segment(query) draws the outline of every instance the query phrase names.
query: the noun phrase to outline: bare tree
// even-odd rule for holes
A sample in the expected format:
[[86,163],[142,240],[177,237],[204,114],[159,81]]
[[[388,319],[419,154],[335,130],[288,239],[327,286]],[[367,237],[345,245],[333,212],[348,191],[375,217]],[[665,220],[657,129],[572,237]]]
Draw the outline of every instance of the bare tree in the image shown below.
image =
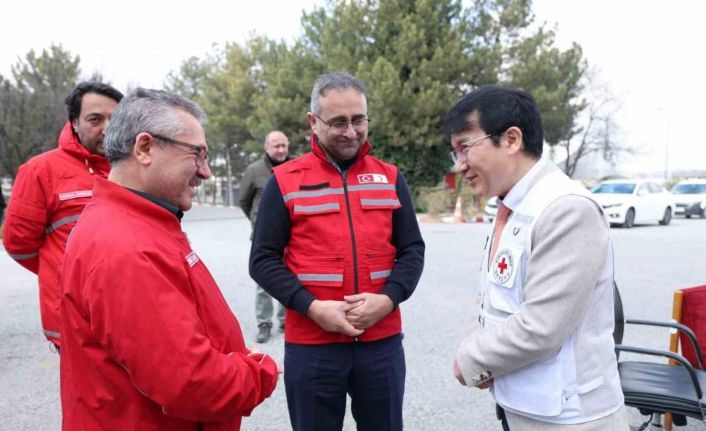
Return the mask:
[[586,76],[587,83],[585,96],[586,106],[581,115],[577,117],[573,134],[567,139],[560,142],[557,146],[564,151],[565,159],[561,166],[568,176],[573,177],[581,160],[585,160],[588,155],[598,153],[609,163],[613,163],[622,154],[635,154],[638,150],[619,141],[619,128],[616,123],[615,118],[621,107],[620,103],[607,84],[600,82],[595,71],[591,71]]

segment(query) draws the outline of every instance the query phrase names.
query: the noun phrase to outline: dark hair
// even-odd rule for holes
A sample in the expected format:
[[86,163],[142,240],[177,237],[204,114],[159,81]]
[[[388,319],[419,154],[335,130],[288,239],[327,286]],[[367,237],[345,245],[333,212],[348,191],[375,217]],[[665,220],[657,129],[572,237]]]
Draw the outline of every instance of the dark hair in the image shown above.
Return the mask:
[[104,83],[92,81],[86,81],[78,84],[66,98],[65,101],[69,121],[72,121],[80,115],[82,99],[85,94],[90,93],[96,93],[110,98],[119,103],[123,99],[123,94],[112,86]]
[[490,85],[480,87],[463,97],[446,114],[443,121],[443,129],[445,134],[449,135],[463,132],[471,129],[474,124],[467,119],[471,113],[476,112],[478,125],[485,133],[493,135],[493,141],[497,144],[502,133],[510,127],[517,126],[522,132],[524,145],[523,152],[538,158],[542,155],[544,138],[542,120],[535,100],[529,93],[521,90]]

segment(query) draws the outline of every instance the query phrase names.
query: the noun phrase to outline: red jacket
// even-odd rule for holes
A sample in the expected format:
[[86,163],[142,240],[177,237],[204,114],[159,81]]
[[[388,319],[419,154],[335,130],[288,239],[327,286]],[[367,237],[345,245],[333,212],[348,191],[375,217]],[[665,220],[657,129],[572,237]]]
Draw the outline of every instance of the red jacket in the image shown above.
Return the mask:
[[[340,173],[312,137],[312,151],[273,170],[291,220],[291,229],[284,257],[286,267],[317,300],[343,300],[344,295],[367,292],[380,293],[394,266],[396,249],[392,244],[392,212],[401,206],[396,192],[397,168],[369,155],[370,145],[366,142],[348,171],[345,183]],[[285,338],[289,343],[314,344],[354,341],[351,337],[338,333],[327,332],[312,320],[292,309],[287,309],[285,331]],[[401,312],[397,309],[368,329],[359,337],[359,341],[372,341],[395,335],[401,331]]]
[[91,153],[81,145],[68,121],[59,136],[58,148],[38,155],[19,167],[15,180],[3,230],[4,247],[12,258],[31,271],[38,274],[42,326],[45,336],[55,344],[60,345],[59,332],[59,276],[67,239],[85,205],[90,201],[94,181],[97,176],[106,178],[111,166],[103,156]]
[[61,284],[62,298],[61,394],[64,430],[205,430],[240,430],[241,419],[272,393],[277,381],[276,363],[267,355],[248,356],[239,324],[205,265],[191,248],[177,217],[164,208],[110,181],[99,179],[96,183],[93,201],[87,206],[68,243]]

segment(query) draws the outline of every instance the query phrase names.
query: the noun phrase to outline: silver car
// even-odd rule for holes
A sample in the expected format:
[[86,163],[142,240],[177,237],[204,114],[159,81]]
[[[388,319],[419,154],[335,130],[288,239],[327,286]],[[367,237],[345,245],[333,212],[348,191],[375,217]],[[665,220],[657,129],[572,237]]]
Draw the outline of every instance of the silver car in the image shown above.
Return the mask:
[[706,217],[706,179],[693,179],[680,182],[673,187],[671,191],[675,199],[675,209],[674,214],[688,218],[692,216],[698,216],[702,218]]

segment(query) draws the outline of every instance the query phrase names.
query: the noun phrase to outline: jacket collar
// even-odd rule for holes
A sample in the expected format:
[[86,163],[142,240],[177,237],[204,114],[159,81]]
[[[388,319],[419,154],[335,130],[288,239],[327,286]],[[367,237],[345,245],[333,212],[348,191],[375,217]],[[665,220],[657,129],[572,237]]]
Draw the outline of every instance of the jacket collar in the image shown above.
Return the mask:
[[62,150],[68,153],[73,157],[84,162],[87,168],[91,173],[106,177],[110,170],[110,165],[107,159],[101,155],[92,153],[85,148],[80,142],[71,125],[70,121],[67,121],[60,134],[58,141],[58,147]]
[[153,200],[139,194],[131,189],[122,186],[112,181],[98,177],[96,179],[93,191],[94,200],[117,204],[125,208],[134,213],[139,214],[141,219],[151,219],[156,223],[164,226],[169,229],[175,229],[181,232],[181,228],[180,219],[169,209]]

